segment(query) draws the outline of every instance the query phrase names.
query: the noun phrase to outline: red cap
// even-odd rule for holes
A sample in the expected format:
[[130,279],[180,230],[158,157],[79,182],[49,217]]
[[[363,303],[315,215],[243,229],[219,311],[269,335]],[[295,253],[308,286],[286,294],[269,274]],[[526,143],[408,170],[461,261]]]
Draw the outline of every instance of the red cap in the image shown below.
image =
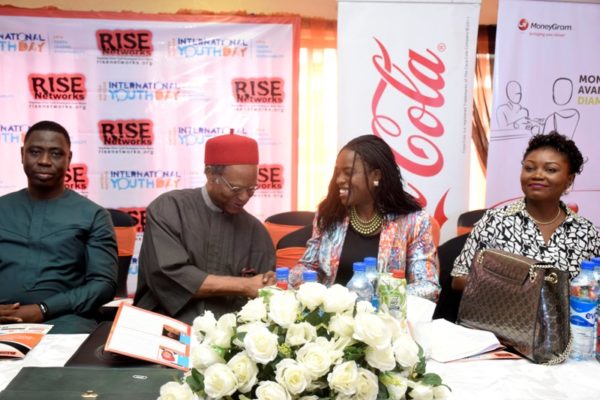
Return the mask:
[[247,137],[231,133],[231,134],[214,137],[208,140],[205,145],[205,165],[244,165],[248,164],[253,165],[258,165],[258,144],[254,139]]

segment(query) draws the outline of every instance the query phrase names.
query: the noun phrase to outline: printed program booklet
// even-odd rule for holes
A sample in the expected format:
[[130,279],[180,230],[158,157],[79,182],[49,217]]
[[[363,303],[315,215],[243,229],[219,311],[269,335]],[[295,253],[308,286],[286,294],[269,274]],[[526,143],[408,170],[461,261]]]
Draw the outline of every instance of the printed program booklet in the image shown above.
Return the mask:
[[119,307],[116,317],[103,350],[164,365],[186,371],[190,368],[191,326],[175,319],[130,305],[123,302]]
[[0,325],[0,358],[23,358],[40,342],[43,337],[54,325],[43,324],[21,323],[17,324],[10,324]]

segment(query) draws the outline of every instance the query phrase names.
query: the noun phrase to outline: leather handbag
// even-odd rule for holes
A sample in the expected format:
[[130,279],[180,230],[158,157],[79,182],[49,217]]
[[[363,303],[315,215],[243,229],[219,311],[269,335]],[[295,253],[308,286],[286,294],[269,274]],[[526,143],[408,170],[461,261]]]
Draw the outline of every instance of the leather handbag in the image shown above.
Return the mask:
[[495,249],[484,249],[475,254],[459,308],[457,322],[464,326],[493,332],[502,344],[512,348],[535,363],[556,364],[563,362],[570,350],[569,303],[569,273],[530,258]]

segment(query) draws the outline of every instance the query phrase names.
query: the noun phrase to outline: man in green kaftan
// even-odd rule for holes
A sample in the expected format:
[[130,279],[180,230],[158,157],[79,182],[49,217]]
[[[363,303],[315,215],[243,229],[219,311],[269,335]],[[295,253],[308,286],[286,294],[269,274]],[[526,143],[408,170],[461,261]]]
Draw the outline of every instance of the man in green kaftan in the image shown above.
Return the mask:
[[22,162],[28,182],[27,188],[0,197],[0,323],[46,323],[55,326],[49,333],[78,333],[91,332],[96,326],[94,315],[100,306],[113,298],[116,288],[117,250],[110,216],[106,210],[75,192],[65,188],[64,179],[71,160],[70,138],[64,127],[52,121],[42,121],[35,124],[27,131],[21,152]]
[[218,317],[225,313],[239,310],[249,297],[256,297],[260,288],[274,283],[273,271],[275,262],[273,243],[262,223],[243,209],[257,188],[258,147],[256,141],[246,137],[231,134],[212,138],[206,142],[205,157],[207,184],[202,188],[171,191],[160,196],[149,205],[142,246],[140,251],[138,284],[134,305],[174,317],[188,323],[208,309]]

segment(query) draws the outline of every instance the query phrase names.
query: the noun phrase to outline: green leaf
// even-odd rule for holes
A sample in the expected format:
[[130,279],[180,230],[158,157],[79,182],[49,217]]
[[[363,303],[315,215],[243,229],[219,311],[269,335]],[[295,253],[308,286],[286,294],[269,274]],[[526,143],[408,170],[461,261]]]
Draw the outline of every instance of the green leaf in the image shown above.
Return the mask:
[[378,391],[377,400],[386,400],[389,398],[389,394],[387,389],[385,385],[380,381],[378,383]]
[[434,373],[428,373],[424,374],[420,381],[425,384],[432,386],[438,386],[442,384],[442,380],[440,376]]
[[203,376],[197,369],[193,368],[192,371],[191,375],[186,378],[186,382],[190,388],[194,393],[198,393],[204,390],[204,378]]
[[314,310],[305,315],[304,320],[314,326],[318,326],[321,322],[321,318],[319,314],[319,310],[318,308]]
[[344,350],[344,357],[343,355],[344,360],[349,361],[359,361],[363,359],[365,355],[366,348],[366,344],[361,343],[346,347]]

